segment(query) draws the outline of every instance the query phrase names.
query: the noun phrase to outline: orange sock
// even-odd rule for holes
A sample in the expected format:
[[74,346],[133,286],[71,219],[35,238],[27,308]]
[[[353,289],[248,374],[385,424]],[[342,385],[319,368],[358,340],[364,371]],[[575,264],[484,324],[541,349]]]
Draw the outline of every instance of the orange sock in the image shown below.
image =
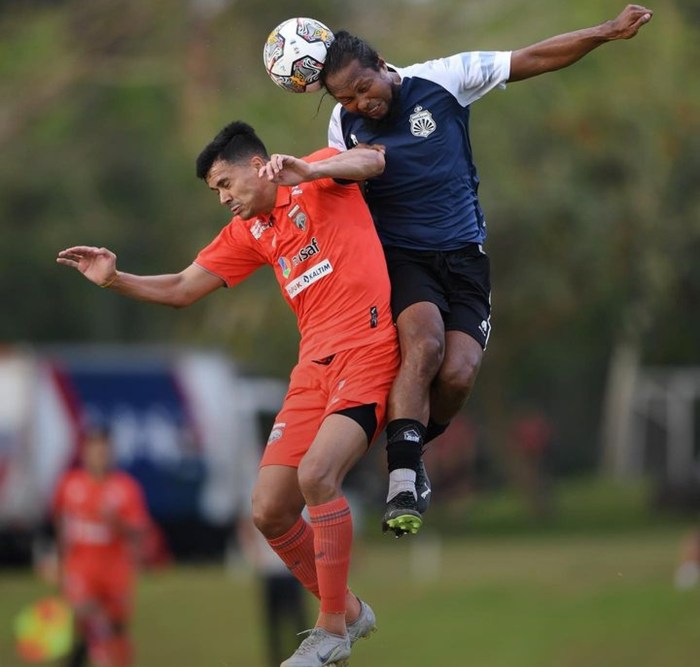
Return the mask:
[[130,667],[133,663],[133,651],[131,643],[128,638],[122,635],[117,635],[110,641],[110,648],[111,664],[115,667]]
[[321,505],[307,507],[313,529],[316,566],[322,613],[346,613],[346,597],[352,539],[352,520],[350,508],[344,496]]
[[310,593],[320,600],[319,587],[316,571],[314,543],[314,532],[311,526],[301,516],[291,529],[281,536],[267,541],[272,548],[282,560],[291,572]]

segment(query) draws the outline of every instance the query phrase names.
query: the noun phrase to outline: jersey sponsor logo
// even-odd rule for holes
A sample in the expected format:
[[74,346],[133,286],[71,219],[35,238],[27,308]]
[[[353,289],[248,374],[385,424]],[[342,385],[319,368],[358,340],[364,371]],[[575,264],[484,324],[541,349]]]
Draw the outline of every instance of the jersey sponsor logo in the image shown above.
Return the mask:
[[272,226],[268,220],[262,220],[258,218],[253,223],[250,227],[250,231],[256,240],[259,240],[264,232]]
[[436,123],[433,118],[431,112],[418,105],[414,108],[414,112],[409,118],[410,131],[415,136],[423,138],[427,137],[435,131],[437,127]]
[[285,286],[288,296],[293,299],[310,286],[332,272],[333,268],[329,260],[326,259],[311,267],[304,273]]
[[285,257],[279,257],[278,262],[282,271],[283,277],[288,278],[291,272],[291,267]]
[[292,257],[292,265],[295,266],[304,262],[318,253],[320,250],[316,237],[313,237],[310,243],[302,248],[297,254]]
[[313,237],[310,243],[302,248],[300,251],[291,258],[291,262],[284,256],[278,258],[278,264],[280,265],[284,277],[288,278],[291,273],[292,268],[306,261],[321,251],[316,237]]
[[63,525],[67,541],[71,543],[106,544],[110,542],[113,538],[113,533],[108,524],[81,518],[77,516],[69,515],[64,518]]

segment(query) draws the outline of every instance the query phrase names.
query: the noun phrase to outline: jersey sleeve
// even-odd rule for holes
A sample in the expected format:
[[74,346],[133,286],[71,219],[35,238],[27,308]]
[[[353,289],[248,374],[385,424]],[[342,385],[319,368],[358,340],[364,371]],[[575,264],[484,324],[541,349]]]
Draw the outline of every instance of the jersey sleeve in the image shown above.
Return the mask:
[[347,147],[344,142],[340,115],[342,106],[337,103],[332,112],[329,123],[328,134],[328,143],[329,147],[334,148],[341,152],[346,151]]
[[435,82],[447,90],[465,107],[484,96],[496,87],[504,88],[510,74],[511,52],[499,52],[475,51],[460,53],[444,58],[429,61],[398,70],[402,77],[418,77]]
[[[317,190],[332,188],[354,184],[357,181],[349,180],[344,180],[329,178],[322,178],[312,180],[307,182],[308,187]],[[319,150],[302,158],[306,162],[310,163],[326,159],[338,154],[346,149],[339,149],[334,146],[330,146]]]
[[193,263],[222,279],[228,288],[237,284],[268,262],[251,245],[244,234],[252,235],[247,226],[241,225],[237,218],[226,226],[212,242],[199,252]]

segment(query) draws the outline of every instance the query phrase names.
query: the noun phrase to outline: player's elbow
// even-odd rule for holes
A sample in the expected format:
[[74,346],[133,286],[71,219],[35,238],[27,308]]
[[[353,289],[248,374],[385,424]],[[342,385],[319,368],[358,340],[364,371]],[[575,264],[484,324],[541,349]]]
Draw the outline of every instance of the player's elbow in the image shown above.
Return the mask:
[[173,276],[168,283],[168,295],[167,304],[172,307],[178,309],[184,308],[193,304],[223,284],[222,280],[210,274],[193,264],[182,272]]
[[372,178],[378,176],[382,174],[385,168],[385,158],[383,152],[377,151],[375,149],[370,157],[370,164],[369,166],[370,172],[366,178]]
[[186,284],[181,284],[172,290],[168,304],[170,306],[176,309],[180,309],[185,308],[197,301],[199,297],[194,290],[190,289]]
[[193,295],[186,292],[178,293],[173,295],[169,305],[176,309],[180,309],[185,308],[189,306],[197,300]]

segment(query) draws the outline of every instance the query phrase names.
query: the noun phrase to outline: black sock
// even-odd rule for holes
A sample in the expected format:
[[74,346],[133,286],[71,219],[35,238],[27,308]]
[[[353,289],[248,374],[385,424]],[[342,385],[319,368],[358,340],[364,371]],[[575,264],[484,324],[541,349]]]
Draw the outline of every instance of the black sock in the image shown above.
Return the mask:
[[426,445],[446,431],[450,424],[450,420],[446,423],[442,424],[436,422],[431,418],[429,418],[428,424],[426,429],[426,433],[424,441]]
[[416,471],[418,467],[426,433],[426,429],[420,421],[409,419],[395,419],[387,424],[387,460],[389,472],[402,467]]

